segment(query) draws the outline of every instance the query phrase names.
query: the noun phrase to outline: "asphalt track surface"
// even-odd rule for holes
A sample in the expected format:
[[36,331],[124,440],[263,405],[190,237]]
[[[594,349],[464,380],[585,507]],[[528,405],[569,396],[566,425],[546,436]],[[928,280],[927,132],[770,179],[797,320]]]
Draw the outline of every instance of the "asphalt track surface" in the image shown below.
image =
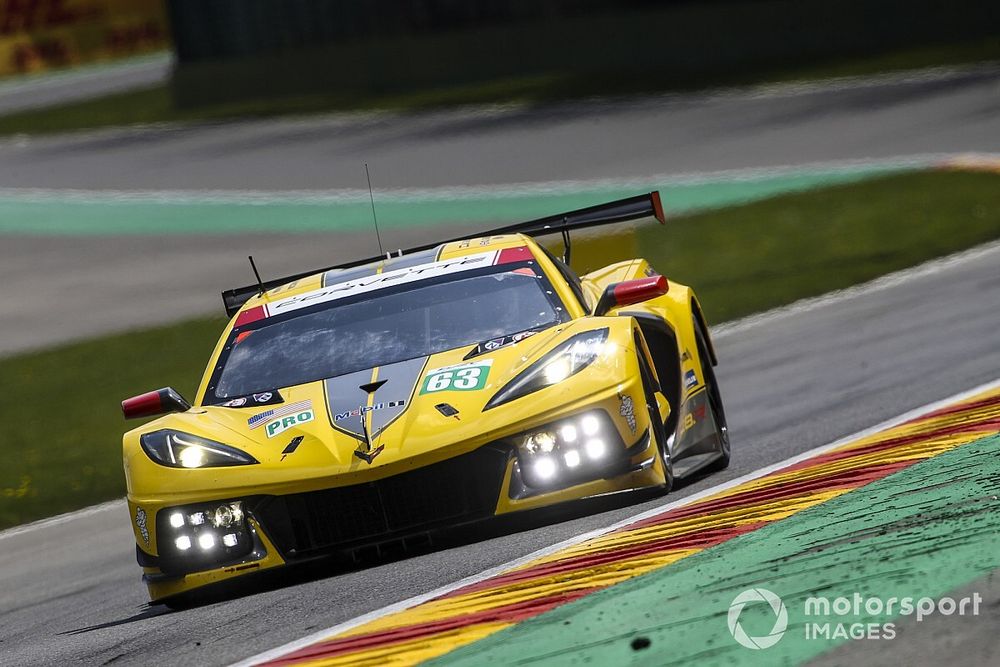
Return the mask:
[[[179,612],[145,608],[126,510],[121,503],[72,520],[0,538],[0,663],[7,665],[42,664],[226,664],[506,562],[562,540],[608,524],[665,502],[663,498],[615,508],[590,508],[596,513],[508,534],[478,535],[479,540],[400,560],[372,564],[356,571],[326,572],[313,580],[291,581],[269,590]],[[1000,377],[1000,244],[969,258],[849,296],[782,313],[725,331],[717,340],[721,361],[719,376],[732,430],[734,457],[730,470],[685,486],[667,498],[676,499],[850,434],[911,409]],[[996,642],[992,632],[979,631],[970,641]],[[913,664],[931,664],[915,654]]]
[[[586,101],[542,107],[485,108],[411,114],[341,115],[255,122],[138,128],[49,137],[0,139],[0,194],[26,188],[75,189],[108,194],[135,191],[211,191],[352,190],[364,187],[363,161],[370,163],[377,191],[411,188],[493,187],[535,182],[575,183],[584,190],[593,179],[665,178],[705,171],[966,151],[1000,152],[1000,64],[811,84],[792,84],[614,101]],[[218,291],[247,282],[246,254],[254,253],[264,273],[271,276],[373,254],[372,234],[339,233],[326,236],[283,234],[278,219],[273,234],[165,238],[159,234],[123,239],[0,235],[0,321],[0,355],[68,340],[220,312]],[[423,233],[391,232],[385,244],[394,248],[434,238],[430,230]]]
[[363,162],[369,163],[378,188],[427,188],[633,177],[819,161],[955,151],[997,151],[1000,147],[1000,64],[974,67],[807,85],[785,85],[613,101],[577,101],[545,106],[494,107],[408,114],[340,115],[238,123],[156,127],[7,141],[0,149],[0,187],[103,190],[166,189],[282,190],[364,188]]

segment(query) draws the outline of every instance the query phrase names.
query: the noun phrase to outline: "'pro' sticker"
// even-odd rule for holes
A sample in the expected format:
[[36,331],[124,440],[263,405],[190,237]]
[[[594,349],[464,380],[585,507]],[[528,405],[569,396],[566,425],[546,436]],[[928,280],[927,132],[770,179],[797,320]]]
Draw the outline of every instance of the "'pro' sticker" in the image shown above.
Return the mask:
[[309,408],[299,412],[281,417],[267,423],[265,429],[268,438],[274,437],[291,428],[313,421],[314,417],[313,409]]

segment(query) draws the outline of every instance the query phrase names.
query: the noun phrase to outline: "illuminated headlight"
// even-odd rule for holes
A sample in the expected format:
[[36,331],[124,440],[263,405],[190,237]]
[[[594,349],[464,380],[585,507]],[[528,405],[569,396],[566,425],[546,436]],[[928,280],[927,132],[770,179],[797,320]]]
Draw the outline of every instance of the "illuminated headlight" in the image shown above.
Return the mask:
[[175,569],[187,570],[208,567],[215,563],[229,562],[252,551],[252,539],[242,501],[236,500],[173,508],[161,512],[162,518],[158,523],[158,530],[162,536],[160,554]]
[[233,447],[194,435],[168,429],[164,429],[142,435],[139,441],[143,450],[151,460],[165,466],[179,468],[193,468],[231,466],[253,464],[258,464],[257,460],[249,454]]
[[585,447],[588,457],[595,460],[600,459],[606,452],[606,447],[605,443],[602,439],[594,438],[595,439],[588,440]]
[[543,457],[534,462],[534,471],[540,479],[547,480],[555,475],[557,468],[555,461],[550,457]]
[[484,409],[489,409],[560,382],[584,369],[603,354],[615,354],[615,348],[607,345],[608,329],[604,328],[574,335],[538,360],[508,383],[488,401]]
[[530,453],[547,453],[552,452],[556,444],[556,438],[551,432],[543,431],[528,436],[525,440],[524,446]]
[[613,423],[603,411],[594,410],[559,421],[544,428],[520,436],[516,442],[522,479],[529,487],[551,487],[579,482],[581,478],[598,478],[608,470],[608,466],[621,459],[609,455],[611,451],[609,444],[622,442]]

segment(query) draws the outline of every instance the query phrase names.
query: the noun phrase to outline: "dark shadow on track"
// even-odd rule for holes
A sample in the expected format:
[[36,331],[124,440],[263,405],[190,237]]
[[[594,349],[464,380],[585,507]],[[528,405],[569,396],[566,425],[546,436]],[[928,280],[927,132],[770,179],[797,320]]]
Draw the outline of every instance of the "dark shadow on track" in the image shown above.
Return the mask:
[[170,612],[169,610],[161,606],[156,606],[147,604],[142,609],[142,611],[127,618],[84,627],[66,631],[57,634],[64,636],[71,636],[83,634],[97,630],[124,625],[160,616]]

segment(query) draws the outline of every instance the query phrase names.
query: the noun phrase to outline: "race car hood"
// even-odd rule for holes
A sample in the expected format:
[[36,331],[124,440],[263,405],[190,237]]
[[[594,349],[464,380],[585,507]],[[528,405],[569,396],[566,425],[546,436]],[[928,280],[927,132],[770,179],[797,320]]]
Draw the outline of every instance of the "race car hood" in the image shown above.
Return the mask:
[[[619,381],[622,352],[631,347],[631,330],[628,318],[583,318],[546,329],[515,341],[503,340],[498,348],[467,358],[474,345],[364,370],[295,387],[277,388],[284,402],[272,405],[235,407],[207,406],[164,417],[128,434],[135,437],[162,427],[192,433],[243,449],[262,464],[239,467],[242,482],[255,485],[317,479],[328,485],[333,476],[338,484],[357,483],[433,463],[474,449],[537,424],[538,418]],[[575,379],[486,411],[488,401],[519,373],[574,334],[610,326],[609,340],[617,340],[616,353],[598,359]],[[177,471],[207,479],[191,485],[193,489],[211,479],[221,480],[236,469],[209,468]]]

